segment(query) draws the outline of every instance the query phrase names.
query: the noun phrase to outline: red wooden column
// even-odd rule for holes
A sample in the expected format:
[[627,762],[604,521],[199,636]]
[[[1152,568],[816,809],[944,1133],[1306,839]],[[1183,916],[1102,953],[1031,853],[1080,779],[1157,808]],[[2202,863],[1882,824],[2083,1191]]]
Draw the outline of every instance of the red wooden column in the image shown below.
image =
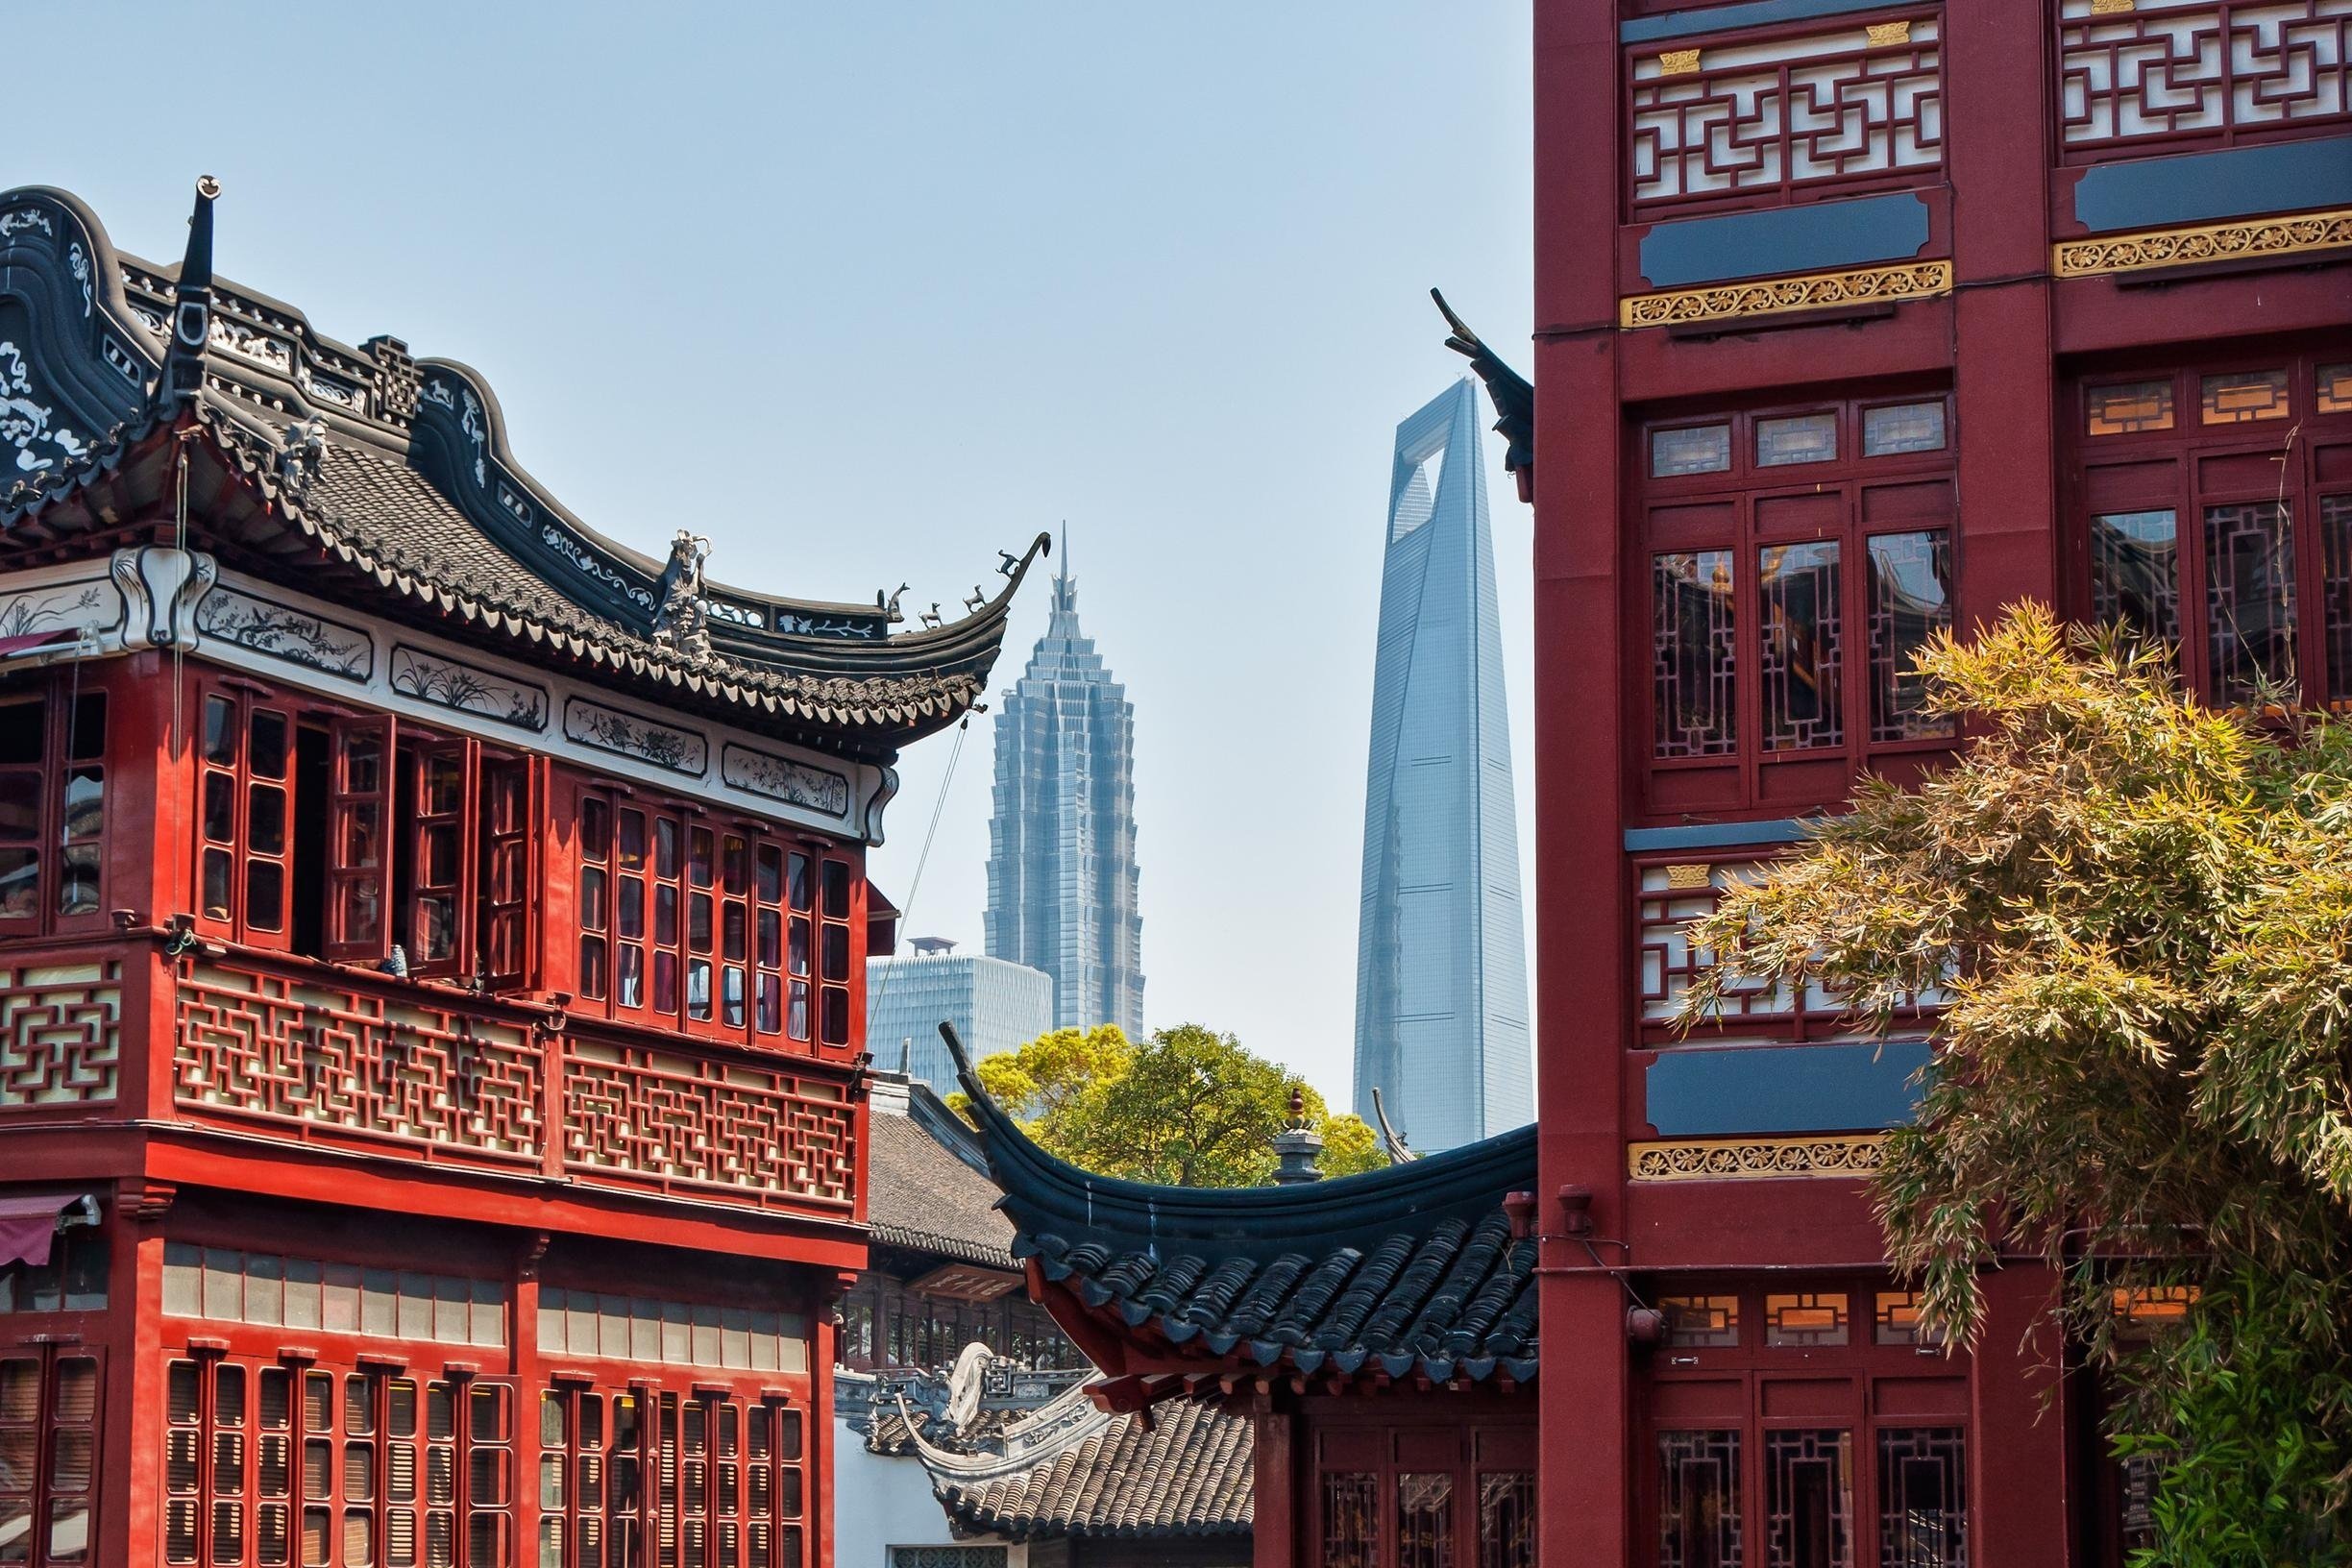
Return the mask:
[[2046,1267],[2018,1262],[1984,1278],[1987,1318],[1974,1357],[1969,1483],[1972,1532],[1970,1560],[2001,1568],[2068,1568],[2070,1467],[2064,1403],[2059,1397],[2059,1337],[2053,1325],[2034,1321],[2053,1301],[2057,1283]]
[[[1589,1187],[1599,1233],[1623,1236],[1623,1131],[1620,1124],[1630,939],[1621,891],[1623,812],[1618,369],[1615,257],[1619,142],[1615,7],[1543,3],[1535,8],[1536,466],[1534,525],[1537,1067],[1539,1134],[1536,1229],[1559,1233],[1563,1185]],[[1546,1365],[1536,1387],[1539,1404],[1539,1560],[1549,1568],[1617,1568],[1628,1561],[1629,1383],[1621,1291],[1581,1251],[1556,1240],[1543,1247],[1540,1317]]]
[[92,1520],[96,1568],[127,1567],[162,1561],[163,1423],[165,1370],[155,1329],[161,1314],[162,1216],[171,1202],[171,1190],[131,1179],[117,1183],[110,1215],[110,1276],[97,1519]]
[[1311,1548],[1301,1541],[1299,1517],[1304,1501],[1302,1489],[1309,1478],[1298,1465],[1296,1415],[1275,1409],[1268,1394],[1256,1395],[1254,1411],[1253,1568],[1286,1568],[1313,1561]]
[[2039,0],[2007,0],[2003,3],[1949,6],[1943,12],[1948,169],[1954,191],[1955,344],[1960,557],[1957,625],[1964,631],[2023,599],[2054,604],[2057,592],[2057,435],[2049,282],[2049,135],[2055,110],[2046,70],[2051,34]]

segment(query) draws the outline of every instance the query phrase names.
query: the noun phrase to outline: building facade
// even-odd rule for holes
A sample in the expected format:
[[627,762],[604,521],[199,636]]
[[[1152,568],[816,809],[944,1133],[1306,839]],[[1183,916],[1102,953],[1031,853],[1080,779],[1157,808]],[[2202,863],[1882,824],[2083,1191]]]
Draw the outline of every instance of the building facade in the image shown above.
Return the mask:
[[[2096,1384],[2028,1323],[2052,1295],[2047,1274],[2018,1262],[1986,1278],[1991,1318],[1972,1355],[1922,1343],[1910,1295],[1887,1273],[1864,1179],[1908,1106],[1933,1020],[1911,1019],[1882,1051],[1856,1040],[1828,996],[1743,993],[1718,1027],[1678,1038],[1665,1017],[1710,957],[1681,941],[1681,923],[1846,800],[1864,773],[1908,781],[1952,757],[1957,737],[1923,709],[1907,656],[1934,629],[1975,626],[2025,600],[2177,638],[2189,687],[2226,704],[2269,674],[2331,703],[2352,693],[2352,601],[2341,592],[2352,512],[2352,122],[2343,0],[1998,0],[1898,6],[1867,0],[1540,0],[1535,7],[1535,552],[1540,1165],[1534,1222],[1543,1243],[1543,1561],[1564,1565],[2102,1568],[2137,1542],[2131,1482],[2107,1461],[2095,1430]],[[1666,1313],[1661,1343],[1629,1335],[1629,1293]]]
[[900,747],[956,722],[983,693],[1019,573],[966,622],[898,637],[888,611],[728,589],[702,573],[708,543],[682,536],[665,564],[589,530],[519,467],[490,388],[461,364],[325,338],[290,306],[212,277],[209,180],[177,267],[119,254],[84,203],[40,186],[0,196],[0,1123],[12,1157],[1,1189],[0,1556],[31,1565],[386,1568],[537,1562],[821,1568],[829,1561],[835,1306],[867,1259],[863,964],[892,934],[863,870]]
[[1052,617],[1019,681],[1006,694],[997,716],[986,942],[988,955],[1041,969],[1053,979],[1053,1027],[1089,1028],[1110,1022],[1141,1039],[1143,984],[1135,817],[1133,706],[1078,624],[1076,583],[1066,559],[1053,583]]
[[877,1061],[894,1064],[927,1085],[943,1086],[954,1083],[954,1069],[937,1032],[941,1020],[952,1022],[979,1058],[1020,1047],[1053,1028],[1053,982],[1042,970],[998,958],[955,952],[955,943],[936,938],[915,938],[904,950],[868,963],[868,1040]]
[[1477,1140],[1533,1119],[1532,1065],[1515,800],[1478,388],[1466,377],[1398,426],[1386,521],[1366,796],[1360,923],[1354,1081],[1358,1115],[1375,1123],[1372,1091],[1379,1090],[1398,1132],[1417,1149],[1434,1151]]

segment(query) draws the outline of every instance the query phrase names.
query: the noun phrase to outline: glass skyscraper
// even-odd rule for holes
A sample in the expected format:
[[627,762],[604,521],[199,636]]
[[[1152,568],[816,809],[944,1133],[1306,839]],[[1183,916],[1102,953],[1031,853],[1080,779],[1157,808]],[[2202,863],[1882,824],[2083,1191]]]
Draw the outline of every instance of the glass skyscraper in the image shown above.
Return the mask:
[[953,1023],[974,1059],[1020,1047],[1052,1028],[1052,981],[1041,970],[996,958],[955,952],[953,942],[928,937],[912,939],[910,951],[868,961],[868,1046],[878,1067],[897,1068],[903,1054],[909,1073],[944,1091],[956,1082],[954,1067],[937,1028],[943,1020]]
[[1417,1151],[1432,1152],[1475,1140],[1532,1120],[1532,1066],[1513,781],[1479,404],[1474,384],[1465,378],[1398,426],[1387,517],[1374,687],[1360,898],[1355,1075],[1357,1114],[1370,1119],[1372,1089],[1380,1088],[1391,1123]]
[[986,942],[988,954],[1042,969],[1053,979],[1053,1026],[1085,1028],[1114,1022],[1135,1040],[1142,1036],[1142,981],[1134,806],[1132,705],[1081,628],[1066,548],[1062,572],[1054,578],[1051,619],[1019,681],[1006,696],[997,716]]

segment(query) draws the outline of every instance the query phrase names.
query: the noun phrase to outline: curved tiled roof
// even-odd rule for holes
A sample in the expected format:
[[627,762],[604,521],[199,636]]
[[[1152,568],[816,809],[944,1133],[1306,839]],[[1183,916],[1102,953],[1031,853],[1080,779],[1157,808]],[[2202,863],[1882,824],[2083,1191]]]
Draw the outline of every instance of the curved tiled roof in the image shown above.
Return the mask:
[[932,1479],[934,1492],[960,1530],[1026,1541],[1070,1537],[1144,1537],[1246,1535],[1253,1526],[1253,1423],[1211,1399],[1178,1399],[1163,1404],[1152,1413],[1104,1414],[1090,1407],[1088,1388],[1079,1386],[990,1437],[991,1452],[953,1452],[913,1430],[912,1441]]
[[1535,1242],[1514,1238],[1504,1198],[1534,1186],[1533,1128],[1364,1174],[1293,1186],[1242,1189],[1188,1189],[1126,1182],[1079,1170],[1041,1149],[988,1097],[952,1031],[943,1026],[1016,1234],[1013,1252],[1035,1261],[1058,1318],[1072,1311],[1094,1319],[1154,1365],[1247,1372],[1275,1368],[1339,1380],[1529,1381],[1538,1369]]
[[995,1207],[998,1191],[987,1176],[957,1157],[910,1115],[887,1115],[878,1111],[869,1117],[869,1222],[874,1241],[1009,1270],[1019,1267],[1011,1251],[1015,1227]]

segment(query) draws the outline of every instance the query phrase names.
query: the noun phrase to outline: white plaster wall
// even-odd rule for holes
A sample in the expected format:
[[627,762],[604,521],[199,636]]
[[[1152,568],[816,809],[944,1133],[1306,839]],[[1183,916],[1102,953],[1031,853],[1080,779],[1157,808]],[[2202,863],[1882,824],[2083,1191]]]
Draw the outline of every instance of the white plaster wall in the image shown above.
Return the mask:
[[[959,1546],[999,1544],[981,1536],[959,1541],[950,1532],[944,1511],[934,1496],[921,1460],[911,1456],[895,1458],[875,1455],[866,1448],[863,1435],[837,1417],[834,1422],[835,1486],[834,1560],[837,1568],[889,1568],[889,1548],[900,1546]],[[1026,1568],[1026,1546],[1007,1543],[1007,1568]]]

